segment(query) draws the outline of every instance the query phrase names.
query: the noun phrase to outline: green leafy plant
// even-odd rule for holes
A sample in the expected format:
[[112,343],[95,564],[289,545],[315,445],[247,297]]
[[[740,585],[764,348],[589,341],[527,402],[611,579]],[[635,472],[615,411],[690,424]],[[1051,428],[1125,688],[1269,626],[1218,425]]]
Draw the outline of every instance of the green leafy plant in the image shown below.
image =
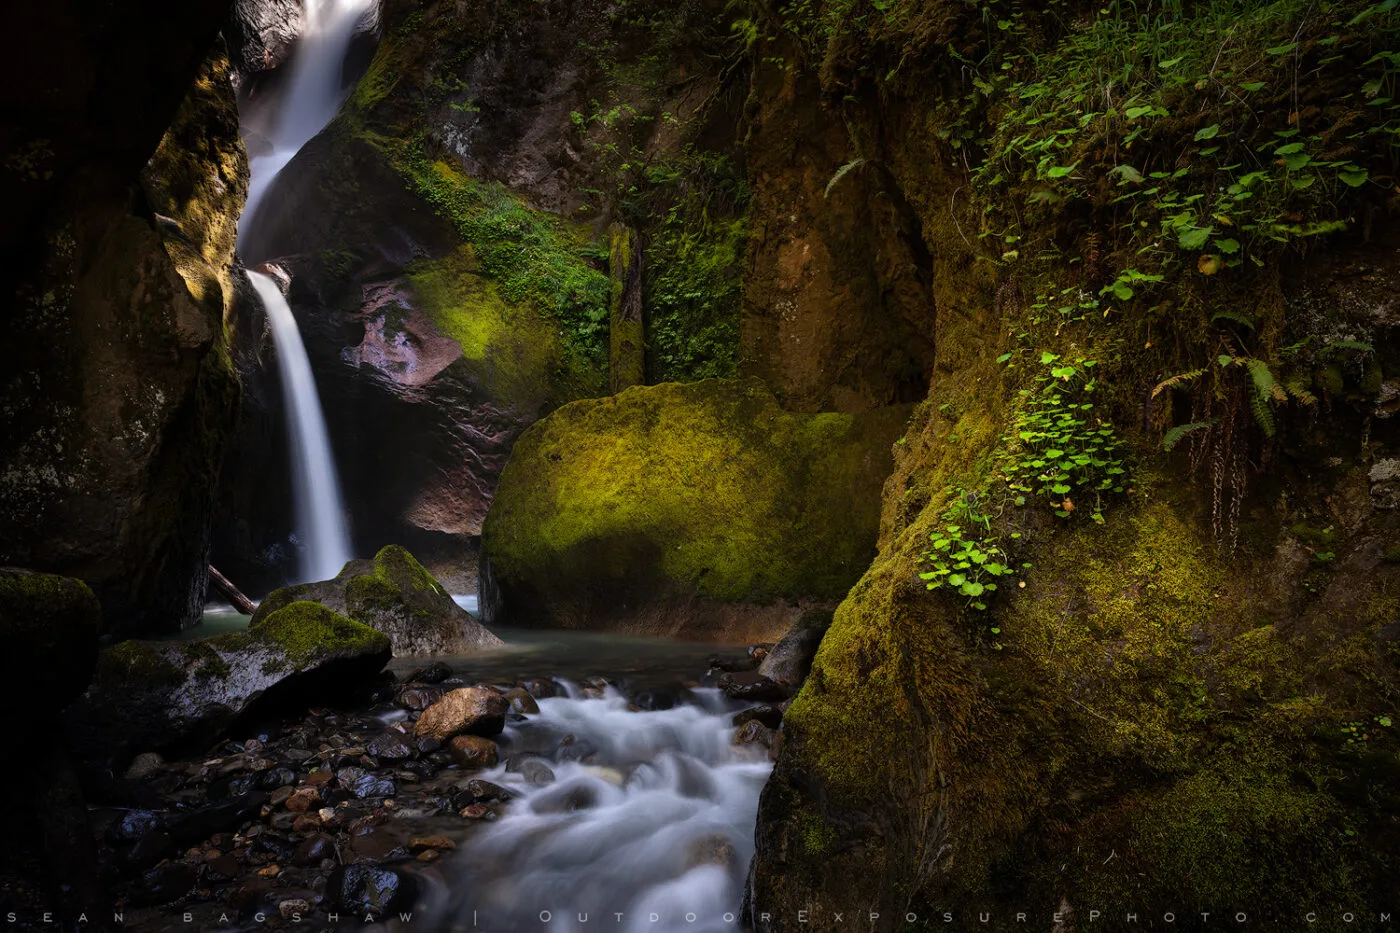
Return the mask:
[[980,611],[987,610],[987,602],[998,589],[1000,582],[1015,574],[1010,557],[993,533],[991,516],[983,510],[983,497],[977,493],[959,489],[955,491],[953,502],[943,514],[941,527],[931,535],[931,550],[926,557],[933,569],[920,574],[929,590],[948,589],[966,598],[968,607]]
[[1105,495],[1124,492],[1127,475],[1121,444],[1112,425],[1096,416],[1092,398],[1098,385],[1092,375],[1099,362],[1081,356],[1071,360],[1044,350],[1038,359],[1043,371],[1035,378],[1038,387],[1020,390],[1022,403],[1016,423],[1014,439],[1004,457],[1002,467],[1009,488],[1017,497],[1017,504],[1024,504],[1027,496],[1042,496],[1051,502],[1058,517],[1069,518],[1082,507],[1093,521],[1102,523]]

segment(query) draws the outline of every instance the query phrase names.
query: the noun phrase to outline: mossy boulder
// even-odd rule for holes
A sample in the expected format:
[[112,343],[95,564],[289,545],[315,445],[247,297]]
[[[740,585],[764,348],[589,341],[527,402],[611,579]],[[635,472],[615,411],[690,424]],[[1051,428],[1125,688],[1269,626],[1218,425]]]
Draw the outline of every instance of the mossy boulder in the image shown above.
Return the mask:
[[59,709],[85,690],[95,669],[102,613],[95,596],[83,582],[71,578],[11,568],[0,568],[0,639],[5,647],[0,662],[0,689],[5,699],[12,702],[43,695],[46,708]]
[[459,655],[501,646],[503,642],[453,601],[450,595],[407,550],[394,544],[382,548],[372,560],[351,560],[333,580],[292,586],[274,591],[259,606],[251,622],[255,628],[289,604],[308,599],[388,635],[395,656]]
[[879,525],[879,494],[891,464],[890,445],[903,428],[908,409],[894,407],[867,414],[792,414],[781,409],[771,393],[757,381],[708,380],[697,383],[636,387],[610,398],[571,403],[530,428],[518,441],[483,528],[483,551],[488,567],[482,595],[487,622],[669,634],[694,638],[768,638],[781,635],[806,604],[838,601],[873,558]]
[[69,722],[89,760],[111,763],[115,768],[136,752],[202,749],[234,723],[351,695],[366,688],[392,656],[387,635],[308,600],[288,604],[241,631],[185,642],[126,641],[101,651],[91,689],[69,710]]

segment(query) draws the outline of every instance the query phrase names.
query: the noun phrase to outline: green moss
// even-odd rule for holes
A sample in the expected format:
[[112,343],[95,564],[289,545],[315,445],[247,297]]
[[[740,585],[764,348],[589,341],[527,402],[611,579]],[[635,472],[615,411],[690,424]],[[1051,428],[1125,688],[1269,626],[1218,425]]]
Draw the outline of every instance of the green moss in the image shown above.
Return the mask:
[[387,545],[376,554],[371,571],[353,578],[346,587],[346,602],[350,616],[357,618],[363,611],[382,612],[408,611],[425,619],[433,614],[414,597],[421,595],[446,596],[445,592],[427,570],[405,549],[396,545]]
[[393,146],[393,161],[415,191],[458,230],[483,275],[491,278],[501,300],[515,304],[528,303],[538,314],[547,315],[562,336],[565,350],[577,357],[576,368],[602,372],[607,360],[606,342],[610,286],[608,277],[589,262],[598,252],[587,227],[570,224],[544,212],[536,210],[498,183],[475,180],[444,160],[431,160],[416,141]]
[[593,585],[596,580],[631,581],[723,600],[765,600],[786,596],[840,597],[872,556],[878,527],[878,493],[888,465],[888,448],[904,419],[902,408],[860,417],[840,414],[798,415],[784,412],[761,384],[710,380],[701,383],[632,388],[612,398],[570,404],[532,427],[518,441],[484,526],[483,546],[499,581],[544,588]]
[[423,309],[443,334],[457,342],[493,399],[529,410],[548,402],[602,392],[602,369],[568,352],[560,338],[557,322],[532,303],[507,301],[502,295],[499,283],[485,274],[471,246],[463,246],[442,259],[415,264],[408,279]]
[[276,647],[291,665],[301,667],[322,654],[344,652],[348,653],[389,652],[389,640],[385,634],[334,612],[318,603],[298,600],[276,611],[250,629],[251,635]]
[[135,684],[151,689],[174,688],[184,683],[187,678],[186,672],[167,657],[161,649],[147,642],[129,640],[102,650],[99,655],[95,683],[108,685]]

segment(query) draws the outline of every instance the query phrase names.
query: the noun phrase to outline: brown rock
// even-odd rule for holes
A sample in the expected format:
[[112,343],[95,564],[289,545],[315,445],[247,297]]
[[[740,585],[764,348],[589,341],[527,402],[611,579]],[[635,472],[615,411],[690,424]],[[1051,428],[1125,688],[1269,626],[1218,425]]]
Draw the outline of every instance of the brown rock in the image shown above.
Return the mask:
[[465,733],[488,736],[499,734],[504,729],[504,716],[510,706],[504,697],[489,688],[478,686],[461,688],[451,691],[425,710],[415,726],[415,735],[424,735],[443,740]]
[[319,790],[313,787],[303,787],[294,792],[285,802],[286,809],[295,813],[304,813],[311,809],[318,809],[321,801]]
[[508,702],[511,711],[523,714],[538,714],[540,709],[534,697],[524,688],[516,687],[505,692],[504,697]]
[[498,761],[498,750],[495,742],[479,736],[467,735],[458,735],[447,744],[447,749],[453,760],[463,768],[482,769],[494,766]]
[[727,868],[733,867],[737,857],[735,848],[729,839],[722,834],[710,834],[694,840],[687,848],[686,863],[687,870],[701,865],[717,865]]
[[441,835],[433,835],[435,836],[413,838],[410,842],[410,848],[414,850],[429,849],[455,849],[456,845],[451,839]]

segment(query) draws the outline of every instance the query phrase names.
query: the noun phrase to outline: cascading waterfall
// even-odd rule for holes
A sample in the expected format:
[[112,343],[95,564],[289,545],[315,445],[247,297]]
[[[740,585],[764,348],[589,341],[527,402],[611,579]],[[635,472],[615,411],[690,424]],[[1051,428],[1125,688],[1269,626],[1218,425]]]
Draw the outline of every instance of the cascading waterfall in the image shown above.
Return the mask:
[[[733,704],[712,688],[693,690],[691,701],[667,710],[636,712],[624,696],[609,687],[602,697],[586,697],[570,686],[570,696],[539,700],[540,713],[508,728],[502,739],[519,771],[501,767],[479,775],[518,794],[500,819],[458,851],[447,877],[462,883],[426,892],[421,930],[549,931],[583,933],[601,926],[624,933],[684,930],[694,933],[729,933],[734,930],[746,871],[754,850],[753,835],[759,796],[772,767],[761,747],[731,745]],[[539,765],[552,771],[554,780],[537,784]]]
[[[272,150],[250,158],[250,183],[241,219],[252,221],[274,179],[303,146],[324,128],[336,115],[346,95],[343,85],[343,63],[358,26],[375,6],[378,0],[306,0],[304,27],[293,53],[288,82],[266,136]],[[240,242],[248,227],[240,224]]]
[[337,474],[313,374],[293,313],[276,282],[265,274],[249,271],[249,278],[265,307],[277,349],[277,357],[284,388],[293,459],[293,492],[296,514],[296,532],[304,550],[301,574],[305,580],[323,580],[336,576],[351,556]]
[[[296,532],[303,551],[300,573],[302,580],[321,580],[336,576],[351,555],[339,484],[315,382],[295,318],[276,283],[265,275],[249,272],[251,282],[264,304],[277,348],[286,397],[293,461]],[[268,136],[272,151],[251,159],[249,191],[240,220],[239,240],[241,246],[273,181],[298,151],[331,121],[344,99],[343,62],[358,26],[377,0],[307,0],[304,30],[293,53],[290,79]]]

